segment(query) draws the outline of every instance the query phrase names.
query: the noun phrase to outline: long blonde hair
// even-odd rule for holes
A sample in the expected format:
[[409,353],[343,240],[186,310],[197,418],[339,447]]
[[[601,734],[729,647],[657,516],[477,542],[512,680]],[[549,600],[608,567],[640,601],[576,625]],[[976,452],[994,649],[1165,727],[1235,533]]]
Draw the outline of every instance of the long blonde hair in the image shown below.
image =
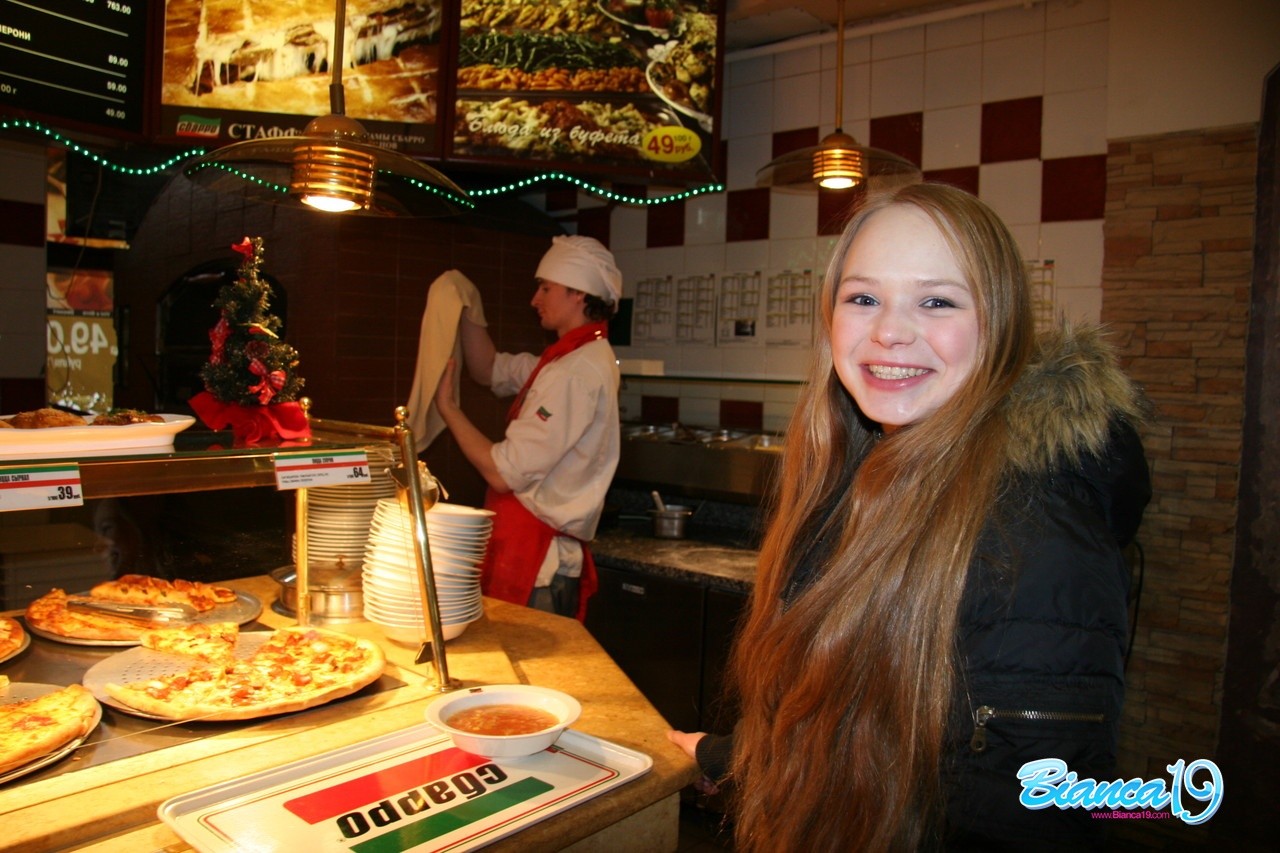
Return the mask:
[[[868,199],[849,222],[834,252],[820,293],[821,325],[810,374],[787,433],[785,455],[750,610],[734,647],[730,675],[742,707],[733,760],[736,841],[741,850],[858,850],[913,849],[930,839],[938,812],[943,733],[955,675],[955,616],[970,560],[1005,473],[1005,432],[999,405],[1031,356],[1034,337],[1025,271],[1016,243],[994,212],[968,193],[939,184],[918,184]],[[869,217],[892,205],[912,205],[929,215],[947,239],[974,294],[979,318],[979,349],[974,367],[963,386],[933,415],[883,438],[865,419],[833,370],[830,337],[835,293],[853,238]],[[801,556],[818,537],[829,541],[807,587],[785,606],[782,599]]]

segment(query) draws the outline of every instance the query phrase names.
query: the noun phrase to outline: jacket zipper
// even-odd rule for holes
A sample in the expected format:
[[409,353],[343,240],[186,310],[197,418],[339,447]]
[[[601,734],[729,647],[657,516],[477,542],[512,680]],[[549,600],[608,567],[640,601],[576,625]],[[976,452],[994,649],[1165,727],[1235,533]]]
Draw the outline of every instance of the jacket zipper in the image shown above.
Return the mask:
[[975,727],[970,742],[970,749],[977,754],[985,751],[987,744],[987,724],[993,720],[1007,720],[1102,723],[1106,718],[1104,713],[1023,710],[999,710],[987,705],[981,705],[974,712]]

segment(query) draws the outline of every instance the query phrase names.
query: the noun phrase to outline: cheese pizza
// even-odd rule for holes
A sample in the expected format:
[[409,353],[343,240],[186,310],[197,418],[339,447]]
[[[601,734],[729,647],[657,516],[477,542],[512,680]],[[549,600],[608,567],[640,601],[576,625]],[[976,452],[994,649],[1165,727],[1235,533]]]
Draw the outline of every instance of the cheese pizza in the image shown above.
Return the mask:
[[7,659],[23,647],[26,640],[26,635],[20,623],[9,617],[0,617],[0,661]]
[[207,663],[229,663],[234,660],[239,633],[239,625],[234,622],[216,622],[212,623],[196,623],[178,626],[149,629],[140,635],[140,646],[160,652],[191,657]]
[[99,717],[100,710],[97,701],[87,689],[77,683],[38,697],[0,705],[0,773],[6,773],[52,753],[91,731]]
[[378,645],[368,640],[318,628],[294,627],[278,630],[247,657],[220,664],[196,661],[191,668],[129,684],[107,683],[104,688],[107,696],[116,703],[153,717],[172,720],[239,720],[303,710],[349,695],[375,681],[381,676],[386,659]]

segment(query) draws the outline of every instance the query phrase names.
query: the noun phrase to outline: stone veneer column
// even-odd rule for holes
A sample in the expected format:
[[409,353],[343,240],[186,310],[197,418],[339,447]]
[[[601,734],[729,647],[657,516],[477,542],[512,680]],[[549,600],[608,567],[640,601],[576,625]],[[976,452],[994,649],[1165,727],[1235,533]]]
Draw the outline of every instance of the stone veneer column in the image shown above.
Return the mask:
[[[1114,331],[1128,372],[1144,386],[1157,411],[1144,436],[1155,491],[1138,536],[1145,551],[1145,572],[1134,647],[1127,671],[1127,702],[1121,733],[1120,770],[1123,777],[1169,778],[1164,766],[1177,759],[1213,758],[1220,716],[1242,432],[1245,356],[1255,206],[1256,128],[1252,125],[1115,141],[1109,145],[1102,318]],[[1185,842],[1189,827],[1167,827]],[[1144,825],[1143,834],[1164,829]]]

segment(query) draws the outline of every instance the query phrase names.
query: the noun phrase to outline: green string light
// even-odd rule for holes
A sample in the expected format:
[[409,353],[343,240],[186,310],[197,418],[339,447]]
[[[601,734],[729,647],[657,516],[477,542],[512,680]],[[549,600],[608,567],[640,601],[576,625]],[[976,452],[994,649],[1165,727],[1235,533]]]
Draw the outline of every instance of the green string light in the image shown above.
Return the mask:
[[0,120],[0,130],[23,129],[42,134],[66,148],[91,160],[101,166],[122,174],[143,177],[154,175],[164,171],[185,160],[205,153],[205,149],[193,149],[177,155],[158,165],[147,168],[138,168],[123,166],[111,162],[52,129],[33,121],[25,120]]
[[[565,173],[556,171],[529,177],[501,187],[469,190],[468,194],[475,197],[493,196],[526,190],[541,182],[557,180],[567,182],[588,193],[611,201],[635,205],[656,205],[681,201],[708,193],[722,192],[726,188],[721,184],[715,183],[681,192],[653,198],[630,196],[612,191]],[[37,122],[28,120],[2,119],[0,123],[0,130],[20,129],[36,132],[106,168],[122,174],[143,177],[154,175],[191,158],[205,155],[206,149],[192,149],[172,157],[158,165],[147,168],[135,168],[116,164],[87,149],[60,133]],[[287,193],[287,188],[222,164],[203,163],[188,168],[188,173],[211,167],[217,167],[249,181],[282,193]],[[475,204],[446,190],[406,176],[402,178],[419,189],[439,195],[473,209]]]
[[561,172],[550,172],[517,181],[506,186],[487,189],[469,190],[470,195],[479,197],[521,191],[543,181],[558,180],[568,182],[589,193],[609,200],[627,204],[642,205],[655,205],[685,200],[702,194],[724,191],[725,187],[717,183],[695,188],[682,192],[654,198],[629,196],[614,192]]

